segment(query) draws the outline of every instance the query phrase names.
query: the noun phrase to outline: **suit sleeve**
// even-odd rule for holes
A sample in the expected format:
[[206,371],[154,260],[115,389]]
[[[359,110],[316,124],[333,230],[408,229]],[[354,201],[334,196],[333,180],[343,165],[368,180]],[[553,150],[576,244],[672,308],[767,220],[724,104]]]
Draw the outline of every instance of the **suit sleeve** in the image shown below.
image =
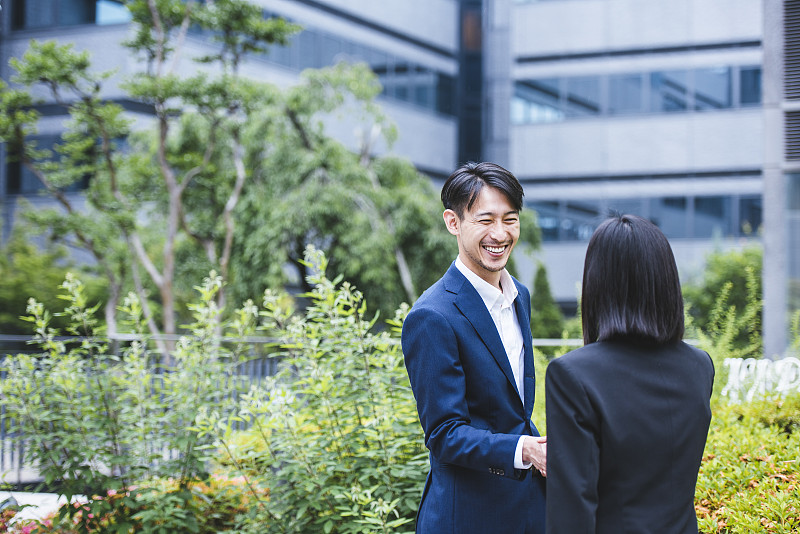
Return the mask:
[[465,394],[467,385],[460,360],[457,338],[451,325],[443,315],[433,310],[423,308],[412,311],[405,320],[402,333],[402,348],[427,447],[439,462],[456,465],[512,478],[522,478],[526,472],[514,469],[514,456],[519,435],[492,433],[489,429],[478,428],[472,424]]
[[545,382],[546,414],[548,442],[547,451],[547,492],[546,513],[548,534],[578,534],[595,532],[598,497],[599,463],[599,445],[597,440],[598,422],[584,387],[561,360],[555,358],[547,367]]

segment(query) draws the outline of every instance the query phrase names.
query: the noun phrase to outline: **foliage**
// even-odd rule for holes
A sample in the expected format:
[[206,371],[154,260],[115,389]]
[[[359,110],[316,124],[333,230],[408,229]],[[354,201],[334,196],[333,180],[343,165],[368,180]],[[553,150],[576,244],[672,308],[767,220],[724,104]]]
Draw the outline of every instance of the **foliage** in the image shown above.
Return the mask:
[[[130,60],[139,67],[126,81],[93,70],[88,52],[77,52],[72,45],[33,41],[23,57],[12,60],[14,88],[0,81],[0,140],[6,143],[10,160],[17,160],[38,178],[60,209],[28,211],[25,220],[53,238],[88,250],[109,287],[105,318],[111,333],[116,332],[116,311],[127,290],[137,292],[151,334],[176,334],[193,291],[187,283],[214,268],[226,283],[216,296],[222,309],[228,300],[240,302],[287,282],[286,268],[301,259],[306,242],[326,250],[332,267],[354,281],[388,317],[402,301],[411,302],[446,268],[456,249],[441,223],[439,204],[428,179],[405,160],[373,156],[379,143],[389,147],[397,134],[373,100],[382,88],[366,65],[339,65],[303,73],[297,86],[286,89],[244,77],[238,72],[244,59],[284,44],[300,28],[278,17],[264,18],[261,6],[245,0],[129,0],[124,3],[131,13]],[[68,114],[67,128],[52,151],[38,147],[33,139],[42,120],[32,95],[43,91]],[[152,117],[134,123],[119,105],[106,99],[104,88],[111,81],[129,98],[152,111]],[[327,135],[324,122],[344,116],[361,131],[356,152]],[[181,57],[191,57],[191,48],[184,50],[190,29],[207,36],[196,69],[180,68]],[[89,184],[84,197],[64,193],[78,184]],[[76,198],[86,198],[86,207],[79,207]],[[172,350],[168,343],[162,343],[161,352]],[[305,272],[295,278],[304,285]]]
[[[553,339],[561,338],[564,334],[565,328],[565,321],[562,313],[551,293],[545,265],[538,261],[531,299],[531,327],[534,338]],[[552,353],[553,347],[542,347],[545,352]]]
[[744,296],[742,301],[742,290],[737,291],[737,300],[741,300],[740,307],[731,303],[734,286],[732,282],[724,283],[716,297],[705,327],[701,328],[694,324],[690,309],[686,312],[687,337],[695,337],[697,346],[710,354],[714,362],[716,373],[714,392],[716,398],[727,380],[727,369],[724,364],[725,358],[761,358],[763,354],[763,347],[760,324],[762,305],[760,279],[752,266],[746,266],[745,271]]
[[775,398],[760,399],[748,404],[719,403],[715,409],[705,453],[699,474],[695,499],[700,531],[704,533],[744,534],[754,532],[781,533],[797,532],[800,528],[800,506],[796,497],[800,480],[800,466],[797,462],[797,452],[800,448],[800,395],[796,394],[785,399]]
[[[401,302],[412,302],[445,271],[457,252],[455,241],[445,230],[441,217],[441,205],[428,177],[417,172],[409,162],[386,156],[367,162],[338,143],[317,136],[307,141],[295,131],[290,130],[278,136],[275,150],[252,152],[254,175],[250,187],[242,202],[242,218],[237,230],[235,277],[232,283],[232,294],[239,298],[263,292],[266,287],[278,287],[287,281],[286,265],[300,266],[295,278],[304,291],[310,290],[302,262],[305,246],[310,242],[325,252],[333,272],[340,273],[359,287],[373,307],[390,318]],[[360,80],[372,80],[374,76],[364,68]],[[309,92],[305,84],[291,91],[301,92]],[[265,133],[256,131],[260,140]]]
[[[239,386],[235,368],[242,346],[227,348],[220,343],[216,317],[220,312],[214,300],[221,284],[219,277],[210,276],[199,289],[200,300],[191,307],[195,320],[188,328],[191,334],[181,338],[176,347],[173,368],[159,367],[147,347],[142,309],[133,293],[125,301],[125,312],[132,331],[138,337],[118,357],[111,353],[94,313],[98,306],[89,307],[82,283],[70,274],[62,285],[61,297],[66,303],[64,314],[70,319],[65,333],[80,337],[79,341],[68,344],[57,339],[58,332],[50,326],[51,313],[41,304],[31,299],[26,320],[32,324],[41,353],[7,356],[2,367],[7,376],[0,384],[0,403],[15,432],[15,439],[23,441],[27,457],[44,477],[44,483],[70,501],[78,494],[89,497],[60,510],[59,518],[75,524],[78,532],[130,532],[138,519],[127,511],[136,510],[149,491],[141,482],[155,476],[174,478],[177,489],[168,495],[172,503],[155,522],[152,508],[148,512],[151,524],[165,524],[184,507],[191,485],[208,478],[203,447],[207,442],[189,429],[202,405],[215,410],[233,404]],[[238,334],[247,315],[240,313],[230,327]],[[163,506],[167,502],[159,498],[156,503]]]
[[[705,332],[712,337],[720,337],[729,348],[736,350],[741,354],[758,353],[761,349],[761,304],[760,297],[762,293],[761,280],[763,251],[759,246],[750,246],[740,251],[714,252],[708,255],[702,279],[699,283],[684,283],[683,291],[692,324],[700,331]],[[737,332],[733,336],[724,331],[735,324]],[[753,300],[756,294],[759,300]]]
[[[309,248],[305,261],[313,287],[305,314],[297,316],[281,303],[286,301],[269,292],[265,296],[262,326],[267,328],[279,339],[284,361],[278,374],[265,386],[252,388],[242,399],[236,419],[251,425],[248,431],[236,434],[229,419],[212,411],[204,411],[196,422],[200,437],[212,436],[225,464],[244,477],[258,504],[241,527],[243,532],[324,533],[410,532],[427,468],[427,456],[397,336],[403,312],[392,321],[395,330],[373,333],[375,319],[370,319],[361,293],[348,283],[325,278],[327,263],[323,254]],[[269,488],[269,499],[259,493],[260,488]]]
[[[30,234],[25,228],[17,226],[8,241],[0,250],[0,302],[4,303],[0,311],[0,331],[4,334],[30,334],[29,325],[20,318],[26,314],[28,299],[32,297],[49,309],[54,309],[61,301],[53,292],[64,279],[68,271],[77,271],[76,267],[65,249],[59,246],[37,247],[33,242]],[[89,300],[93,302],[104,299],[105,295],[101,281],[84,270],[80,277],[87,282],[85,291]],[[65,328],[68,319],[63,316],[54,316],[51,324],[57,328]]]

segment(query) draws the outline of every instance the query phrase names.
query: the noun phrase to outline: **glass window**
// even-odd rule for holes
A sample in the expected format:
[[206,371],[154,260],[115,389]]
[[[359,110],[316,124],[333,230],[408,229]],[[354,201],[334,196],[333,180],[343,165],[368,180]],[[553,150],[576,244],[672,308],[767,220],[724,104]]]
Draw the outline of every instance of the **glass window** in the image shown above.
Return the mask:
[[311,68],[315,68],[319,67],[318,52],[318,34],[306,30],[292,36],[292,47],[296,49],[296,57],[294,55],[295,67],[299,69]]
[[687,84],[688,76],[687,71],[665,71],[663,72],[654,72],[650,74],[650,111],[655,112],[667,112],[684,111],[688,109],[687,101],[688,93]]
[[761,103],[761,68],[757,67],[743,68],[740,71],[740,103],[743,105],[753,105]]
[[732,103],[731,88],[731,68],[720,67],[711,69],[698,69],[694,71],[694,110],[704,110],[723,109],[730,108]]
[[286,67],[292,67],[292,47],[289,46],[273,45],[267,49],[266,56],[268,60]]
[[617,214],[626,215],[624,214],[636,215],[647,218],[648,214],[646,207],[646,203],[644,199],[613,199],[607,201],[607,208],[602,215],[604,216],[608,216],[612,214]]
[[537,213],[537,222],[540,229],[543,241],[559,241],[559,235],[560,218],[559,207],[559,203],[555,201],[528,202],[527,206],[532,209]]
[[642,74],[626,74],[622,75],[614,75],[609,77],[609,114],[621,114],[638,113],[642,111],[643,82],[642,78]]
[[600,219],[600,206],[595,202],[583,202],[571,201],[566,203],[563,217],[561,218],[560,223],[561,236],[562,240],[578,240],[585,241],[589,239],[594,231]]
[[567,116],[574,116],[596,115],[601,112],[600,79],[597,77],[575,77],[566,79],[566,91],[565,106]]
[[419,84],[414,87],[414,93],[413,100],[415,104],[425,108],[432,108],[433,101],[432,94],[432,86],[429,82],[424,84]]
[[564,115],[560,108],[559,85],[559,79],[519,80],[515,85],[515,97],[517,101],[514,105],[518,116],[524,117],[525,122],[542,123],[559,121],[563,119]]
[[699,237],[725,236],[730,235],[730,203],[732,199],[730,197],[715,196],[711,197],[695,197],[694,210],[693,237]]
[[687,225],[688,227],[688,213],[687,209],[688,205],[686,197],[663,197],[652,199],[650,209],[650,218],[664,233],[669,238],[683,238],[688,236]]
[[96,6],[96,22],[98,25],[119,24],[130,22],[131,18],[130,12],[121,2],[112,0],[98,0]]
[[29,29],[55,26],[57,22],[55,7],[49,0],[16,0],[11,6],[12,12],[12,23],[14,29]]
[[58,24],[64,26],[84,24],[93,24],[95,21],[95,0],[58,0]]
[[738,230],[740,234],[746,236],[755,235],[759,230],[762,224],[762,200],[761,196],[754,196],[750,197],[743,197],[739,199],[739,213]]
[[327,34],[319,34],[317,42],[317,45],[319,49],[319,66],[322,67],[336,64],[340,59],[341,61],[342,44],[340,40]]
[[106,24],[125,23],[131,21],[130,13],[120,0],[15,0],[11,9],[11,21],[12,29],[16,30],[78,25],[83,24]]
[[402,80],[395,85],[394,97],[400,100],[407,101],[409,100],[409,89],[406,83]]
[[444,74],[438,74],[437,77],[438,78],[436,88],[436,108],[439,112],[450,115],[453,115],[455,111],[455,80],[452,76]]

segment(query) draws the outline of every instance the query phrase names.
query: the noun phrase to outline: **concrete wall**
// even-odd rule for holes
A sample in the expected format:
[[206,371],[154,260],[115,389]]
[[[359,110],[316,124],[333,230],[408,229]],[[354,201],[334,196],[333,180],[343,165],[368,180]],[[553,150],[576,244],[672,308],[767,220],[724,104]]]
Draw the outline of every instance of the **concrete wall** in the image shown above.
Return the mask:
[[553,2],[536,2],[519,5],[513,18],[513,32],[512,47],[515,54],[537,56],[561,53],[575,53],[598,49],[613,50],[760,39],[762,28],[761,2],[749,0],[577,0]]
[[511,167],[520,178],[572,176],[705,171],[723,169],[758,168],[763,160],[763,125],[761,109],[752,109],[706,113],[690,113],[579,120],[552,123],[514,126],[510,141]]

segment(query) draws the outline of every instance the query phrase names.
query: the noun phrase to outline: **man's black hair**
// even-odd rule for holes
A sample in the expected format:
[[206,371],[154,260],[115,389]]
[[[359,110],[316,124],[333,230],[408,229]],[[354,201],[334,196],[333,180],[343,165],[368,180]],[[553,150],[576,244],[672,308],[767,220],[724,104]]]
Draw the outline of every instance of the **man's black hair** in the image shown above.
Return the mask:
[[516,177],[509,171],[496,164],[487,162],[478,163],[468,162],[457,169],[449,176],[442,188],[441,197],[444,208],[454,211],[460,219],[463,219],[465,211],[470,210],[482,189],[486,185],[499,190],[505,195],[516,211],[521,211],[523,202],[523,189]]

